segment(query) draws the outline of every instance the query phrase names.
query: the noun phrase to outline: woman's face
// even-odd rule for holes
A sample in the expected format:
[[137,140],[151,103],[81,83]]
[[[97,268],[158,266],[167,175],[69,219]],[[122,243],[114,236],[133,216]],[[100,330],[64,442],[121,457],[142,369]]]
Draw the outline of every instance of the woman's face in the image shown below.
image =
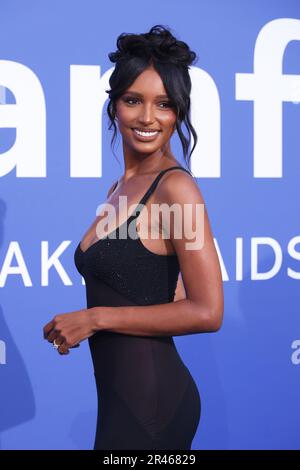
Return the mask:
[[[141,73],[133,83],[117,101],[116,106],[116,118],[120,132],[123,138],[123,144],[138,153],[154,153],[165,145],[171,137],[175,129],[176,117],[176,111],[168,97],[160,76],[153,67],[149,67]],[[139,134],[139,132],[152,132],[149,134]]]

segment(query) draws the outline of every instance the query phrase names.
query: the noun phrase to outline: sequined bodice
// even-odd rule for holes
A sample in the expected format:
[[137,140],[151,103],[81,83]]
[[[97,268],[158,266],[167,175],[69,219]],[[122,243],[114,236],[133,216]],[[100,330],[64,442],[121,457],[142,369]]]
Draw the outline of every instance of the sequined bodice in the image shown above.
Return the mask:
[[[177,168],[190,173],[182,167],[177,166],[166,169],[160,172],[140,202],[134,214],[129,217],[125,222],[106,237],[102,238],[90,246],[86,251],[82,251],[79,242],[74,255],[74,260],[78,271],[85,278],[87,303],[88,308],[103,305],[146,305],[164,303],[173,301],[180,269],[177,254],[165,255],[155,254],[146,248],[140,239],[136,227],[136,219],[140,212],[139,207],[144,204],[153,192],[163,174],[167,171]],[[128,235],[128,229],[133,223],[136,239]]]

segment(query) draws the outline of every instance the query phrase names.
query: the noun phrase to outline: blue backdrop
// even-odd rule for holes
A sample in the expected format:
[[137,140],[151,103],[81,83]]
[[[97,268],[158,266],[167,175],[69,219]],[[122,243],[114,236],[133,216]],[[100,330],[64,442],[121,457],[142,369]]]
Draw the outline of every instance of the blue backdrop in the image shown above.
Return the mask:
[[[75,247],[94,218],[97,206],[103,201],[110,186],[123,172],[122,147],[119,140],[116,159],[110,148],[111,132],[107,130],[108,119],[104,111],[108,78],[113,66],[106,55],[114,50],[117,36],[122,32],[145,32],[155,24],[167,25],[198,54],[199,60],[192,68],[192,120],[200,136],[191,167],[205,199],[222,268],[225,296],[224,324],[218,333],[174,337],[179,351],[196,381],[202,398],[202,416],[193,444],[193,449],[299,449],[300,326],[299,315],[300,244],[298,191],[300,170],[299,147],[300,95],[300,0],[217,0],[153,1],[143,6],[140,1],[54,0],[0,0],[0,290],[0,432],[0,449],[90,449],[93,443],[96,420],[96,391],[88,344],[84,342],[68,356],[61,356],[42,338],[42,327],[56,314],[85,308],[85,288],[73,262]],[[176,158],[183,159],[179,139],[175,136],[171,144]]]

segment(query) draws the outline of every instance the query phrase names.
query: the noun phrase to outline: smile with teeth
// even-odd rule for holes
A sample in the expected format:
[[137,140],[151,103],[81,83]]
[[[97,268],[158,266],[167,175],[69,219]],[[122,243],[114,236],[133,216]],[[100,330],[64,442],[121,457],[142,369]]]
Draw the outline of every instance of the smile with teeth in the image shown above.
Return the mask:
[[159,131],[155,131],[151,132],[147,131],[148,132],[141,131],[137,129],[134,128],[133,131],[139,135],[146,137],[148,137],[156,135]]

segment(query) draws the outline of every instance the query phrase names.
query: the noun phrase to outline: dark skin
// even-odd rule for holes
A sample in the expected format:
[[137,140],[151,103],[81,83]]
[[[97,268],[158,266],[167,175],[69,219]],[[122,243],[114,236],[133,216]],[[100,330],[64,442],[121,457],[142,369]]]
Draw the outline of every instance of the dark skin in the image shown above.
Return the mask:
[[[163,175],[156,189],[147,202],[137,219],[137,228],[142,242],[148,250],[158,254],[167,254],[176,253],[179,261],[181,274],[179,278],[173,303],[144,306],[97,307],[56,315],[44,328],[44,338],[50,342],[57,341],[59,354],[68,354],[70,349],[100,330],[135,335],[155,336],[187,334],[218,331],[222,325],[224,303],[221,270],[202,193],[193,178],[184,171],[174,170]],[[170,145],[170,139],[175,129],[176,111],[168,97],[161,78],[154,68],[150,66],[141,74],[116,103],[116,119],[122,138],[125,170],[114,192],[110,187],[107,202],[114,206],[119,217],[112,229],[122,224],[133,211],[129,210],[130,206],[138,203],[159,172],[173,166],[181,166],[172,153]],[[150,229],[154,219],[146,216],[147,209],[151,214],[151,203],[171,205],[176,202],[183,208],[185,203],[191,206],[190,220],[191,226],[196,233],[198,229],[196,204],[204,204],[204,218],[202,225],[204,232],[204,243],[200,248],[186,249],[187,243],[194,241],[184,235],[179,238],[175,237],[175,225],[171,222],[169,239],[158,237],[150,238]],[[102,210],[81,240],[81,248],[84,252],[94,243],[108,233],[99,231],[98,222],[107,214]],[[159,130],[154,140],[146,142],[137,137],[133,128]],[[127,204],[129,212],[118,212],[118,199],[120,195],[128,197]],[[154,224],[160,236],[163,231],[163,221],[159,216]]]

